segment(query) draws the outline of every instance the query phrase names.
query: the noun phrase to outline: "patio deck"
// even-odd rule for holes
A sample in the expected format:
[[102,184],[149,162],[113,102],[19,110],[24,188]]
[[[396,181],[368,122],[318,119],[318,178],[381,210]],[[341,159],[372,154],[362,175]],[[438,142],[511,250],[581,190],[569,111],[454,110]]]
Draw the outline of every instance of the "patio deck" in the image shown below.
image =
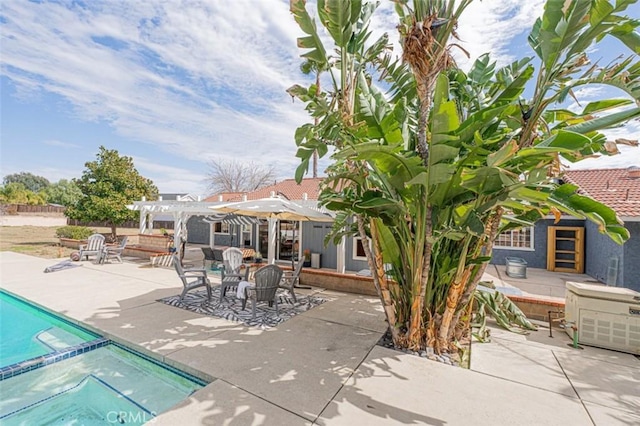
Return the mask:
[[109,338],[146,351],[163,361],[214,380],[175,408],[159,416],[153,424],[255,424],[280,425],[383,424],[484,425],[507,424],[620,425],[640,423],[640,360],[632,355],[588,347],[581,351],[567,347],[568,337],[557,331],[551,339],[545,329],[524,337],[494,329],[494,343],[473,345],[471,370],[452,367],[375,345],[387,326],[377,298],[312,289],[329,301],[293,318],[274,329],[261,330],[167,306],[155,300],[180,292],[180,283],[174,271],[129,263],[100,265],[84,262],[82,267],[44,275],[42,269],[58,262],[5,251],[0,254],[0,287],[101,332]]

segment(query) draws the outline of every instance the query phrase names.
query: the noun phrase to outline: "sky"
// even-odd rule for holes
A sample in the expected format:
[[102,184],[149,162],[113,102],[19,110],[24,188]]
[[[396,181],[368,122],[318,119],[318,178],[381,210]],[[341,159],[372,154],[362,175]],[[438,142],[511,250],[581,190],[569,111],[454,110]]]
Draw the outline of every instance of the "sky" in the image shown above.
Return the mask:
[[[144,176],[152,179],[162,193],[177,192],[208,195],[206,179],[210,161],[235,159],[276,167],[278,180],[292,178],[297,164],[294,129],[310,121],[300,102],[293,102],[285,90],[293,84],[310,82],[298,69],[301,62],[295,39],[302,34],[290,14],[287,0],[260,0],[80,1],[45,1],[3,0],[0,10],[0,168],[2,176],[25,170],[53,181],[81,177],[85,162],[94,160],[101,145],[133,158],[136,169]],[[457,53],[458,65],[465,69],[480,55],[489,51],[500,66],[531,52],[525,39],[536,17],[542,13],[542,0],[488,0],[471,4],[459,23],[460,44],[471,56],[470,60]],[[571,168],[592,168],[640,166],[640,149],[623,149],[623,155],[589,160],[576,164]],[[391,1],[383,0],[371,24],[375,37],[387,31],[397,47],[396,19]],[[599,50],[590,52],[595,58],[611,59],[626,50],[615,40],[605,40]],[[607,131],[608,138],[640,139],[640,122],[634,121],[625,128]],[[622,95],[601,89],[581,94],[585,100]],[[636,5],[627,14],[640,17],[640,6]]]

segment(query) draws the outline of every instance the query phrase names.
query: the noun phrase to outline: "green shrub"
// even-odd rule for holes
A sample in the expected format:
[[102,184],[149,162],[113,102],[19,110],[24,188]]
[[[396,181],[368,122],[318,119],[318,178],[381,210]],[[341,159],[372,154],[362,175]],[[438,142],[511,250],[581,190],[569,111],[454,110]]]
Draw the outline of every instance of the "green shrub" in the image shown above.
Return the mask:
[[71,239],[82,240],[87,239],[91,235],[95,233],[95,230],[84,226],[66,226],[56,229],[56,236],[59,238],[67,238]]

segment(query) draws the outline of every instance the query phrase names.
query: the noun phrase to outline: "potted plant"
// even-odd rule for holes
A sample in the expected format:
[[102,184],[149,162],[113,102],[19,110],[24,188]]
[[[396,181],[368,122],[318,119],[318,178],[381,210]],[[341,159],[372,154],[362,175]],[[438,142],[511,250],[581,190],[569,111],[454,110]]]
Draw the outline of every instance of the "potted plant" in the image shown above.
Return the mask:
[[305,249],[303,252],[304,259],[303,266],[306,267],[310,267],[311,265],[311,253],[309,249]]

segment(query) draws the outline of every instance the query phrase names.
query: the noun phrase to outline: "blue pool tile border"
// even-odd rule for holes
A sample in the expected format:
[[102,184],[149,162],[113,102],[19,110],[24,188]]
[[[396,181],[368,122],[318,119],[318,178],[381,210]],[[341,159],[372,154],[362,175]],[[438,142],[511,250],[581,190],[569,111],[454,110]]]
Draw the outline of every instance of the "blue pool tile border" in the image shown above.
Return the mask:
[[174,374],[191,381],[203,387],[211,383],[211,381],[200,378],[197,376],[186,372],[170,365],[162,361],[160,361],[150,356],[138,351],[121,344],[114,341],[110,341],[110,344],[117,347],[122,350],[144,359],[144,360],[156,365],[169,371]]
[[54,318],[72,327],[79,329],[88,334],[95,337],[96,339],[53,352],[27,360],[22,361],[0,368],[0,382],[4,380],[54,363],[59,362],[108,345],[113,345],[126,352],[130,353],[171,372],[183,378],[191,381],[202,387],[206,386],[212,382],[208,379],[201,378],[196,375],[188,373],[144,353],[138,351],[127,346],[104,337],[98,333],[88,329],[78,323],[69,320],[60,316],[56,313],[40,307],[28,300],[24,299],[9,292],[4,289],[0,289],[0,293],[13,299]]
[[80,355],[105,346],[111,343],[109,339],[104,338],[101,338],[86,342],[44,355],[33,358],[6,366],[0,369],[0,381],[55,363]]

